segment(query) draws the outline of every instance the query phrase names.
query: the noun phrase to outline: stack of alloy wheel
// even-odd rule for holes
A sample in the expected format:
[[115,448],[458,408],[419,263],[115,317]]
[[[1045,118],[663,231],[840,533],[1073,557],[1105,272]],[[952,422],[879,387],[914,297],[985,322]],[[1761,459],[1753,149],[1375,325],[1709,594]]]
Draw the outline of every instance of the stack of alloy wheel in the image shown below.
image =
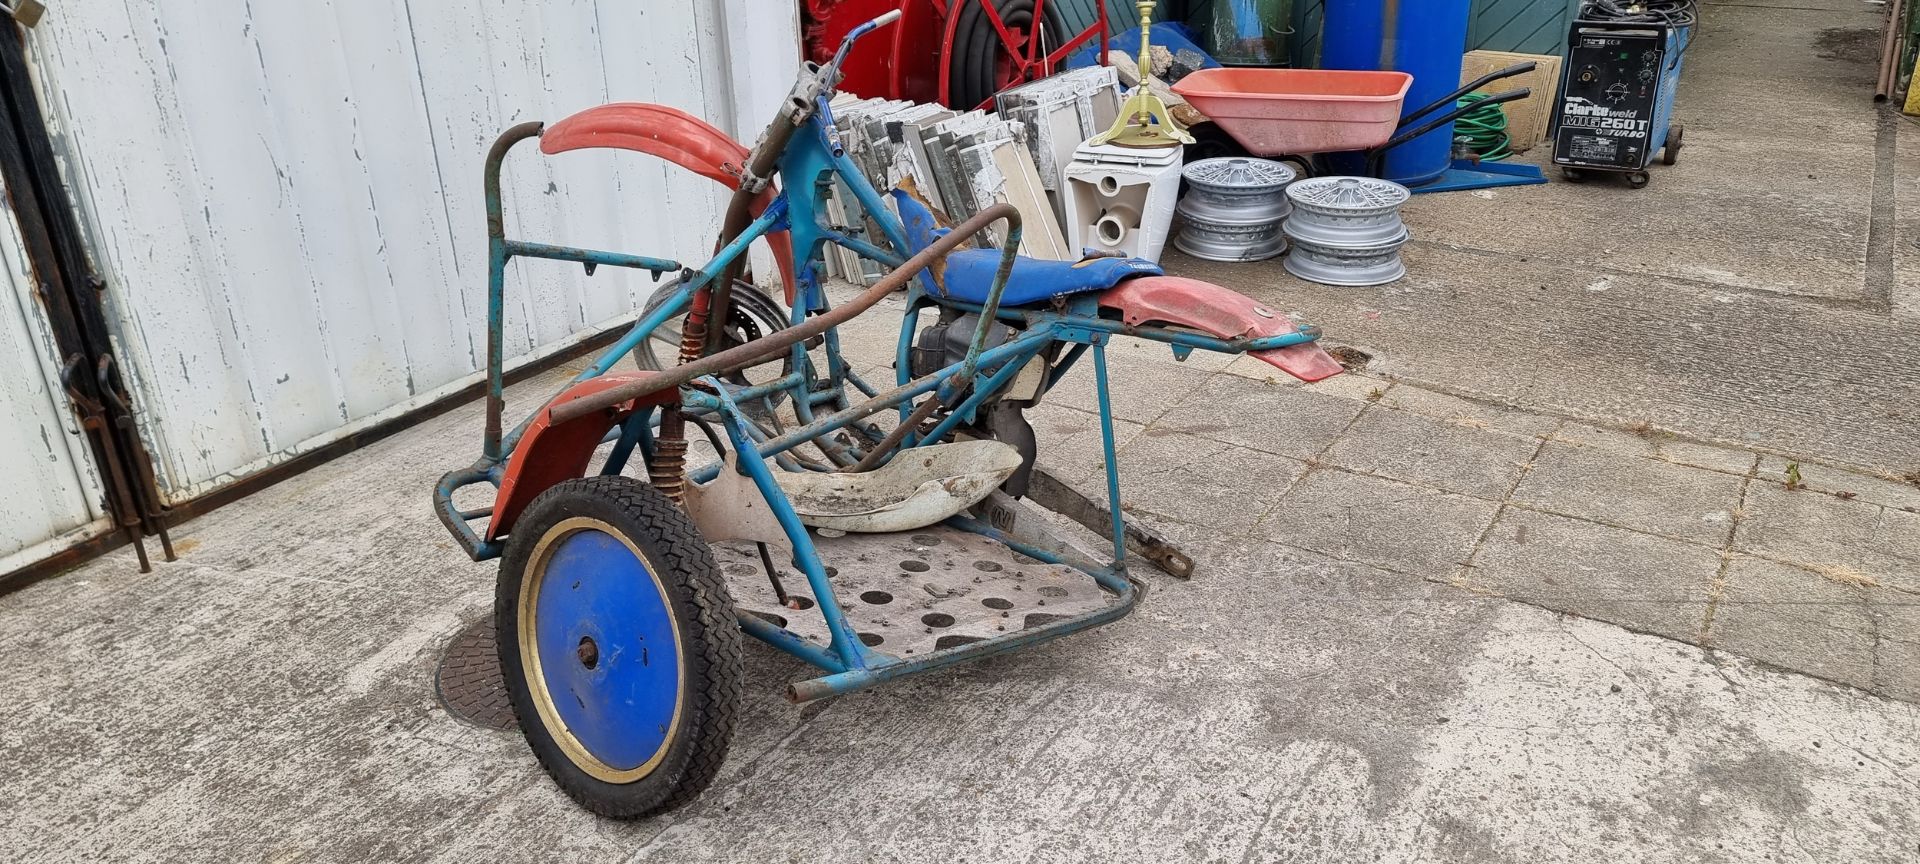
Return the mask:
[[1287,246],[1281,227],[1292,208],[1284,191],[1297,175],[1291,168],[1277,161],[1243,157],[1223,157],[1200,160],[1190,164],[1182,171],[1190,190],[1175,209],[1183,225],[1173,244],[1183,252],[1202,259],[1229,262],[1265,260],[1280,254]]
[[1331,176],[1301,180],[1288,187],[1286,194],[1292,205],[1292,213],[1283,230],[1294,246],[1284,265],[1287,271],[1300,278],[1317,283],[1336,286],[1370,286],[1394,282],[1406,273],[1398,252],[1410,237],[1398,210],[1410,197],[1409,189],[1396,183],[1372,178]]

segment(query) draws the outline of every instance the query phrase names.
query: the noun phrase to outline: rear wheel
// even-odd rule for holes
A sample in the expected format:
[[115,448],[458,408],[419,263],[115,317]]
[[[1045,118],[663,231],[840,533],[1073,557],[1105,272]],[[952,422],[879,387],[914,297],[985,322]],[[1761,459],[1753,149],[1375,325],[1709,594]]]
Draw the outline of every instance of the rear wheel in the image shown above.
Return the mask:
[[[722,342],[723,348],[730,348],[786,328],[789,324],[786,309],[752,283],[738,280],[734,283],[733,302]],[[631,357],[637,368],[652,371],[662,371],[677,361],[685,313],[665,321],[631,352]],[[654,291],[642,308],[641,317],[646,318],[673,296],[678,286],[677,281]],[[791,371],[791,358],[783,355],[781,375]],[[742,373],[735,373],[736,383],[743,383],[747,380]]]
[[710,550],[688,518],[657,490],[629,477],[605,476],[564,481],[539,496],[519,519],[510,536],[498,577],[495,610],[501,669],[519,725],[540,763],[567,794],[591,812],[627,820],[676,807],[696,797],[711,781],[727,753],[740,700],[740,636],[729,594]]
[[1678,156],[1683,144],[1684,127],[1679,124],[1672,124],[1668,130],[1662,154],[1662,160],[1663,164],[1671,166],[1677,163]]

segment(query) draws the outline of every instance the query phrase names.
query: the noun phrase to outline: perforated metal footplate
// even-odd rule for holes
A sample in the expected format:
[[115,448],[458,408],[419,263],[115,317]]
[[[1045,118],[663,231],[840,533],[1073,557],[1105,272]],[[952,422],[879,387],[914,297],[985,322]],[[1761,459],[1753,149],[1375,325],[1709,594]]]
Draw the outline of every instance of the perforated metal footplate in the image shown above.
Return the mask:
[[[1114,602],[1089,576],[1071,568],[1039,562],[980,535],[938,525],[908,534],[852,534],[814,538],[849,622],[865,644],[884,653],[907,657],[975,642],[1099,610]],[[770,621],[821,647],[830,643],[829,632],[804,577],[775,555],[787,591],[804,609],[780,606],[753,544],[722,543],[714,547],[738,609]]]

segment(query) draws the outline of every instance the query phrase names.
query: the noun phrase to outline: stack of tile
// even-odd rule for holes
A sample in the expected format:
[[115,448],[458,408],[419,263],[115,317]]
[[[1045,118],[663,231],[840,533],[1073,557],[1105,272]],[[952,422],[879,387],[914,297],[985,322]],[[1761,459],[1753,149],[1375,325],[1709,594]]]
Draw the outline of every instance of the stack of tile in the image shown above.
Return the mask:
[[[1071,254],[1026,140],[1026,126],[978,111],[956,112],[937,105],[879,99],[863,99],[841,93],[830,106],[848,156],[877,190],[889,190],[909,180],[929,204],[956,223],[998,202],[1012,203],[1023,216],[1023,255],[1062,261],[1077,257]],[[827,203],[829,219],[868,233],[869,242],[885,242],[870,227],[855,197],[837,181]],[[877,265],[836,247],[829,256],[829,273],[864,285],[879,276]],[[991,228],[976,239],[984,246],[998,246],[999,228]]]
[[1062,194],[1065,188],[1065,173],[1080,143],[1112,125],[1122,104],[1118,71],[1112,66],[1094,66],[1062,72],[1005,90],[995,97],[996,110],[1002,117],[1021,124],[1026,129],[1026,142],[1057,216],[1064,222],[1066,215]]

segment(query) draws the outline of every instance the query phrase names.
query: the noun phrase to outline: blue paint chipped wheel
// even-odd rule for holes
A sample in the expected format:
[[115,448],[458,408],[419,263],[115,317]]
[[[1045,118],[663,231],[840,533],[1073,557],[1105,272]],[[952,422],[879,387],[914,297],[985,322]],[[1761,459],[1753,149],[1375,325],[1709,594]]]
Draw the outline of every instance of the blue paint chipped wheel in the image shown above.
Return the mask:
[[539,761],[563,790],[590,811],[613,818],[636,818],[685,804],[707,787],[725,757],[739,705],[741,636],[725,584],[710,550],[687,516],[654,488],[628,477],[595,477],[564,482],[541,494],[520,518],[509,537],[498,579],[495,610],[501,668],[519,725]]

